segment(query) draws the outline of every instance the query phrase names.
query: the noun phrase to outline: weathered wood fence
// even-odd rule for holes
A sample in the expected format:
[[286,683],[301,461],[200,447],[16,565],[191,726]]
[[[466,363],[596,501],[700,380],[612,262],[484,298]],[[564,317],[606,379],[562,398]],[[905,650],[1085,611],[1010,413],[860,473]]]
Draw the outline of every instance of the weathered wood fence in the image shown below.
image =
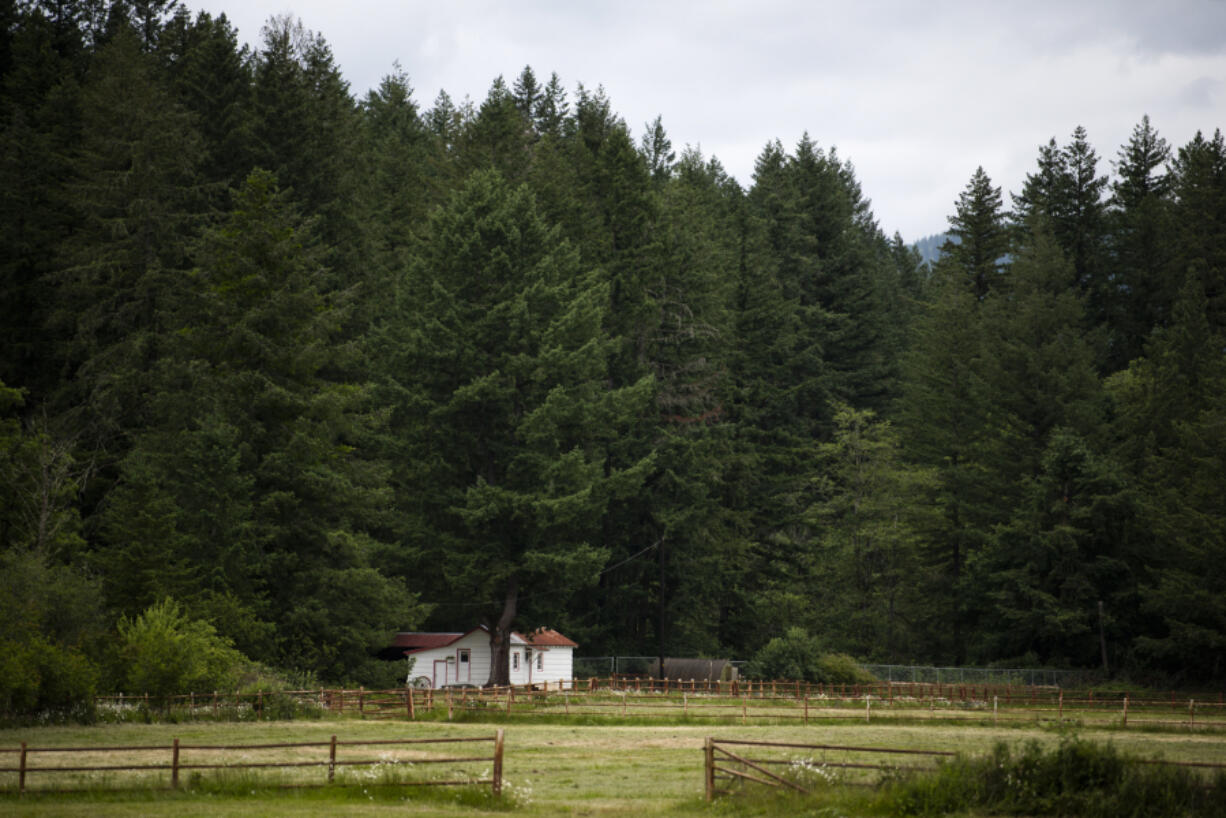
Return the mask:
[[[882,771],[890,769],[935,769],[935,765],[904,765],[864,759],[880,755],[916,757],[931,759],[954,756],[955,752],[949,751],[831,745],[719,739],[707,737],[704,748],[705,792],[707,801],[728,792],[725,782],[746,781],[771,787],[789,789],[806,794],[810,791],[803,782],[803,776],[782,774],[802,766],[807,770],[863,770]],[[842,760],[794,758],[798,750],[808,753],[819,752],[824,756],[832,751]],[[749,750],[733,751],[730,747],[745,747]],[[764,751],[777,751],[769,756],[760,755]],[[788,758],[777,755],[780,750],[787,752]],[[751,758],[753,752],[760,754]]]
[[[809,794],[808,780],[817,776],[831,783],[834,778],[830,771],[861,773],[878,773],[895,770],[934,771],[941,759],[956,756],[955,752],[909,748],[874,747],[721,739],[707,737],[704,747],[705,798],[710,801],[719,795],[727,794],[734,783],[745,782]],[[1206,770],[1226,770],[1226,763],[1151,759],[1129,759],[1130,763],[1190,768]],[[862,777],[857,780],[843,779],[843,784],[871,784],[872,780]],[[922,759],[928,763],[906,763],[913,759]]]
[[189,694],[159,698],[125,695],[96,697],[100,710],[165,709],[187,718],[292,718],[294,707],[343,716],[392,719],[455,718],[457,714],[599,716],[614,718],[704,718],[739,722],[897,719],[1004,723],[1013,722],[1076,722],[1090,726],[1226,729],[1226,704],[1219,693],[1215,700],[1183,699],[1177,695],[1132,697],[1129,693],[1105,695],[1091,691],[1069,691],[1047,688],[890,683],[867,685],[819,685],[800,682],[688,681],[615,677],[607,679],[569,680],[499,688],[474,688],[367,690],[322,689],[241,694]]
[[[384,770],[427,764],[471,765],[489,763],[493,771],[487,779],[477,776],[443,779],[395,780],[395,786],[423,786],[488,785],[494,797],[501,796],[504,741],[503,731],[499,728],[493,736],[458,738],[339,740],[332,734],[330,741],[213,745],[184,743],[175,737],[170,745],[142,745],[87,747],[38,747],[22,742],[19,748],[0,748],[0,753],[12,760],[13,766],[0,766],[0,773],[16,774],[16,792],[29,792],[28,779],[33,776],[77,774],[78,787],[34,787],[36,792],[67,792],[97,789],[83,773],[152,773],[158,777],[153,781],[132,777],[131,782],[143,789],[179,789],[183,771],[230,771],[278,768],[326,768],[326,781],[299,781],[275,786],[301,788],[368,785],[370,781],[350,783],[336,781],[336,770],[342,767],[362,767]],[[491,755],[440,756],[422,751],[432,745],[450,745],[459,743],[487,743],[491,745]],[[379,758],[337,757],[344,748],[377,746],[401,753],[385,753]],[[217,752],[239,753],[241,758],[220,761],[188,760],[185,756],[214,757]],[[252,753],[288,750],[293,753],[257,761],[249,760]],[[123,753],[124,763],[100,763],[93,759]],[[60,764],[36,764],[35,760],[45,757],[67,758],[67,762]],[[313,758],[310,750],[325,750],[327,757]]]

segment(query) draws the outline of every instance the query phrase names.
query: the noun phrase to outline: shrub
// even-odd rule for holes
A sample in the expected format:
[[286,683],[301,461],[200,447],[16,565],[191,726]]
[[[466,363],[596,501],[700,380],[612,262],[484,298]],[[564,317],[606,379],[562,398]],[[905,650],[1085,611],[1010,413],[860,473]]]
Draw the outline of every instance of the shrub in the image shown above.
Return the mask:
[[1220,775],[1208,786],[1188,769],[1139,765],[1120,755],[1113,747],[1066,737],[1056,749],[1044,751],[1037,742],[1029,742],[1016,751],[1001,743],[986,758],[959,758],[945,765],[934,775],[924,775],[889,783],[884,788],[881,806],[893,814],[916,815],[942,815],[954,812],[985,810],[992,813],[1031,814],[1117,818],[1152,816],[1217,816],[1226,790],[1226,778]]
[[819,638],[809,635],[803,628],[789,628],[783,636],[771,639],[748,664],[745,671],[749,678],[802,680],[815,683],[832,684],[847,684],[868,683],[876,679],[866,671],[848,654],[824,652]]
[[164,696],[198,690],[233,689],[241,673],[251,662],[234,648],[231,641],[219,635],[210,623],[189,619],[174,600],[168,599],[152,606],[133,620],[123,618],[119,624],[120,639],[121,679],[129,691],[148,693],[152,696]]
[[78,651],[54,643],[38,635],[30,635],[22,641],[0,640],[0,712],[7,718],[37,714],[55,719],[70,718],[80,721],[91,721],[93,717],[95,688],[99,672],[92,662]]

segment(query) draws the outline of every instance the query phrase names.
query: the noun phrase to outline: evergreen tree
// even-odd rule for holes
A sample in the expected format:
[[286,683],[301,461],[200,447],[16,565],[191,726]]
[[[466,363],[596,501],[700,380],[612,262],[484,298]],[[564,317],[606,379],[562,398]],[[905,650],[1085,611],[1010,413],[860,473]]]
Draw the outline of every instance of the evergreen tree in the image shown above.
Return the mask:
[[240,185],[252,168],[254,161],[251,54],[246,46],[239,46],[237,31],[223,14],[215,17],[201,11],[193,21],[185,9],[180,9],[164,29],[159,40],[158,55],[182,106],[192,113],[197,130],[203,142],[203,155],[199,169],[203,182],[212,187],[212,199],[219,210],[228,210],[227,191]]
[[23,11],[13,7],[13,22],[3,30],[9,58],[0,85],[0,377],[9,383],[31,389],[29,405],[40,405],[55,387],[57,340],[46,325],[54,296],[47,275],[56,267],[58,247],[73,225],[71,210],[65,206],[63,189],[71,175],[71,154],[80,143],[79,79],[84,70],[83,41],[74,21],[50,16],[41,7]]
[[658,185],[668,180],[672,173],[676,156],[666,132],[662,124],[662,117],[658,115],[653,122],[646,125],[645,132],[641,140],[640,149],[647,161],[653,181]]
[[989,601],[979,631],[983,644],[982,660],[1008,659],[1014,661],[1112,669],[1108,649],[1108,629],[1116,654],[1129,650],[1117,623],[1130,617],[1138,601],[1127,558],[1133,512],[1122,474],[1108,461],[1095,455],[1080,436],[1067,429],[1056,429],[1049,437],[1038,475],[1026,481],[1024,499],[1017,506],[1009,523],[997,531],[992,548],[981,556],[972,568],[979,583],[988,588]]
[[408,77],[397,66],[394,72],[383,79],[377,89],[371,91],[364,102],[365,147],[370,175],[367,185],[368,206],[372,217],[372,233],[380,267],[386,271],[384,280],[375,286],[372,294],[379,302],[390,287],[391,271],[399,269],[408,263],[409,250],[430,206],[443,195],[430,173],[432,154],[431,140],[413,99]]
[[931,636],[931,653],[960,664],[966,660],[974,610],[967,585],[967,562],[986,545],[991,529],[1001,518],[994,486],[984,479],[1000,462],[997,438],[993,434],[988,397],[987,341],[981,305],[964,269],[946,255],[934,268],[929,301],[922,304],[911,328],[911,342],[903,358],[902,394],[898,408],[899,423],[906,454],[911,462],[934,469],[937,489],[935,504],[939,512],[923,531],[923,564],[931,571],[928,592],[931,603],[923,613],[923,631]]
[[1207,320],[1215,332],[1222,332],[1226,327],[1226,140],[1219,129],[1210,139],[1199,133],[1185,146],[1180,148],[1171,168],[1175,201],[1172,221],[1175,226],[1175,255],[1170,274],[1179,282],[1189,273],[1196,275],[1207,300]]
[[272,18],[263,29],[263,46],[258,55],[254,75],[254,165],[274,171],[280,184],[292,190],[308,214],[319,218],[319,235],[329,255],[327,261],[336,276],[335,286],[346,286],[361,281],[369,269],[367,238],[364,228],[366,215],[361,206],[355,149],[360,143],[358,109],[323,37],[305,29],[299,20],[286,16]]
[[932,481],[931,471],[903,462],[899,438],[890,423],[877,420],[873,412],[837,406],[835,439],[818,447],[816,455],[823,467],[815,485],[816,500],[807,513],[820,533],[820,544],[810,559],[810,598],[820,601],[808,619],[830,648],[895,662],[907,657],[916,637],[911,628],[922,608],[920,542]]
[[979,166],[955,206],[955,214],[949,217],[949,238],[940,250],[949,260],[949,265],[960,270],[970,290],[981,302],[996,285],[1002,273],[1004,260],[1008,252],[1008,235],[1003,218],[1000,188],[994,188],[983,168]]
[[173,102],[156,73],[153,58],[141,52],[136,34],[120,30],[99,53],[82,97],[83,141],[72,161],[73,177],[64,191],[79,225],[60,246],[59,268],[49,276],[57,291],[51,319],[63,342],[58,351],[64,377],[55,403],[60,412],[76,414],[91,448],[110,451],[104,462],[125,450],[128,433],[144,424],[142,395],[149,390],[151,373],[165,351],[166,333],[189,263],[189,246],[202,227],[204,203],[196,181],[200,143],[189,116]]
[[545,93],[537,81],[535,74],[530,66],[525,66],[513,85],[513,99],[522,117],[528,122],[532,122],[537,110],[544,99]]
[[1030,237],[1028,245],[1020,249],[1011,266],[1007,280],[983,304],[986,337],[985,358],[991,413],[1004,450],[1010,453],[995,483],[1002,487],[1019,479],[1037,476],[1050,433],[1058,427],[1065,427],[1090,440],[1101,436],[1105,408],[1094,362],[1099,358],[1099,336],[1088,328],[1084,299],[1077,285],[1076,273],[1050,235],[1041,229]]
[[593,584],[609,553],[597,545],[595,525],[610,497],[633,493],[650,461],[607,472],[605,450],[650,397],[650,378],[624,388],[609,388],[607,364],[610,343],[601,326],[609,291],[582,268],[578,255],[538,216],[529,190],[511,188],[496,173],[475,173],[447,206],[433,214],[421,259],[412,267],[400,295],[399,316],[387,329],[389,378],[396,394],[397,432],[406,447],[400,481],[416,512],[423,540],[409,544],[445,575],[453,592],[478,604],[490,616],[495,654],[490,683],[506,683],[509,632],[516,620],[519,598],[546,581],[551,594],[563,595]]
[[103,528],[108,547],[96,557],[115,604],[140,608],[140,601],[177,593],[198,603],[225,635],[288,666],[309,669],[331,679],[373,678],[372,657],[393,630],[411,626],[420,612],[402,581],[382,575],[375,564],[382,549],[400,533],[387,485],[387,467],[376,452],[381,422],[368,385],[344,377],[353,348],[339,342],[349,306],[327,286],[330,276],[311,233],[267,172],[255,172],[236,196],[235,210],[204,239],[193,297],[181,312],[176,356],[162,369],[156,417],[123,464],[121,481],[104,515]]
[[1226,657],[1226,577],[1223,573],[1226,524],[1219,501],[1224,490],[1222,453],[1226,420],[1226,362],[1222,357],[1223,333],[1210,325],[1208,301],[1198,276],[1190,273],[1173,307],[1171,326],[1156,330],[1146,345],[1146,354],[1109,382],[1120,408],[1120,450],[1139,485],[1140,524],[1149,541],[1137,562],[1144,567],[1141,609],[1155,619],[1135,639],[1141,658],[1182,678],[1220,678]]
[[1170,274],[1174,245],[1169,241],[1176,225],[1172,222],[1172,178],[1163,167],[1171,160],[1169,147],[1153,128],[1147,115],[1134,129],[1127,145],[1120,149],[1116,166],[1118,178],[1112,185],[1110,221],[1110,256],[1114,272],[1112,276],[1108,370],[1115,371],[1123,368],[1142,353],[1145,339],[1154,328],[1168,325],[1178,279]]

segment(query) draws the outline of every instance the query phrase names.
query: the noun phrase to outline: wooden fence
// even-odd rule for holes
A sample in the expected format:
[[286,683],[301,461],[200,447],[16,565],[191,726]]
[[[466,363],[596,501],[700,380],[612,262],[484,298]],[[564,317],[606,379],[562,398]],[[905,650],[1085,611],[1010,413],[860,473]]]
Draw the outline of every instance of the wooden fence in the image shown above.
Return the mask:
[[[861,773],[899,770],[933,771],[941,759],[957,755],[951,751],[880,747],[868,747],[722,739],[707,737],[704,748],[705,795],[708,801],[729,792],[732,783],[745,782],[809,794],[808,779],[816,776],[831,782],[835,776],[830,771]],[[1130,763],[1180,767],[1207,770],[1226,770],[1226,763],[1145,759],[1130,759]],[[868,784],[873,782],[862,778],[858,780],[842,780],[846,784]],[[916,758],[929,760],[919,764],[904,762]],[[729,747],[749,748],[735,752]],[[797,759],[798,751],[803,751],[803,757]],[[880,756],[899,760],[887,761]]]
[[[16,765],[0,767],[0,773],[16,774],[16,792],[66,792],[95,789],[88,785],[88,778],[77,788],[27,787],[27,780],[31,775],[70,774],[117,773],[155,774],[155,781],[134,777],[133,782],[147,789],[179,789],[183,771],[231,771],[276,768],[326,768],[326,781],[302,782],[276,785],[282,787],[358,786],[372,782],[345,783],[335,781],[338,767],[367,767],[373,770],[403,769],[422,764],[470,765],[489,762],[493,768],[489,778],[474,776],[446,779],[396,780],[395,786],[489,785],[494,798],[501,796],[504,743],[503,731],[499,728],[493,736],[466,738],[356,740],[338,741],[336,734],[328,742],[306,742],[214,745],[186,744],[175,737],[170,745],[144,745],[88,747],[35,747],[22,742],[20,748],[0,748],[0,753],[15,758]],[[491,743],[492,755],[440,756],[423,749],[431,745],[449,745],[458,743]],[[379,746],[393,751],[378,758],[339,758],[339,748]],[[208,761],[184,759],[191,756],[214,759],[217,752],[240,753],[239,760]],[[252,761],[249,754],[291,750],[293,755]],[[104,757],[121,752],[126,763],[112,764],[91,762],[100,754]],[[35,759],[51,756],[68,759],[67,763],[35,765]],[[315,758],[310,750],[327,749],[326,758]]]
[[[728,792],[728,788],[720,789],[720,782],[746,781],[772,787],[789,789],[806,794],[810,791],[804,782],[804,772],[823,774],[829,769],[882,771],[904,767],[898,763],[870,760],[877,755],[916,757],[934,759],[955,756],[953,751],[857,747],[834,745],[719,739],[707,737],[704,748],[705,790],[707,800]],[[839,760],[794,759],[797,750],[826,754],[833,752],[839,754]],[[771,755],[751,757],[749,752],[780,751],[787,752],[788,757],[780,757],[777,752]],[[905,765],[905,769],[936,769],[934,764],[920,765]],[[771,767],[793,772],[790,776],[775,772]],[[735,752],[728,747],[748,747],[748,751]]]
[[753,721],[876,720],[891,719],[1005,723],[1072,722],[1093,726],[1226,730],[1226,707],[1220,694],[1214,699],[1182,698],[1175,694],[1137,697],[1127,693],[1105,695],[1097,692],[1009,686],[888,683],[869,685],[822,685],[799,682],[686,681],[615,677],[496,688],[357,690],[328,689],[242,694],[189,694],[160,698],[116,695],[96,698],[100,710],[165,709],[187,718],[291,718],[296,708],[337,715],[387,719],[454,718],[457,714],[599,716],[614,718],[702,718],[749,723]]

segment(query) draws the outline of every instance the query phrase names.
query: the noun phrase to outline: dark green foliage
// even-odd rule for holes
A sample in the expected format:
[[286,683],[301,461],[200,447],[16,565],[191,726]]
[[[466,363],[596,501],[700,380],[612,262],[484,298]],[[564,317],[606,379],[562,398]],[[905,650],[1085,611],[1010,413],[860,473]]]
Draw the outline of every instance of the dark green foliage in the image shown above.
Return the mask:
[[99,661],[105,638],[102,599],[96,582],[78,569],[53,562],[43,552],[14,549],[0,553],[0,715],[6,718],[37,715],[88,719],[92,717],[95,691],[100,678]]
[[[496,79],[483,100],[419,102],[400,67],[358,101],[323,38],[291,18],[272,19],[253,53],[226,18],[154,2],[40,2],[0,4],[0,543],[4,558],[73,589],[85,567],[101,645],[118,639],[114,626],[168,597],[254,658],[333,680],[387,678],[370,657],[393,630],[420,626],[430,599],[437,627],[552,625],[578,640],[584,653],[750,655],[790,627],[804,626],[831,648],[876,658],[987,662],[1023,658],[1206,680],[1226,674],[1222,368],[1226,308],[1226,146],[1219,132],[1170,147],[1143,117],[1105,179],[1084,129],[1043,146],[1007,217],[987,171],[978,169],[953,207],[949,240],[934,265],[879,229],[849,161],[809,137],[766,145],[745,190],[699,150],[674,148],[660,118],[633,135],[599,85],[567,92],[557,74]],[[43,679],[30,657],[64,662],[65,678],[88,681],[97,658],[37,616],[5,637],[24,668],[13,679]],[[23,682],[23,709],[41,685]]]
[[858,665],[855,660],[845,654],[826,652],[819,638],[810,636],[803,628],[790,628],[784,636],[772,638],[754,657],[746,667],[746,675],[752,679],[781,679],[800,680],[824,684],[860,684],[875,681],[874,677]]
[[404,457],[398,479],[426,537],[410,545],[424,558],[416,562],[425,576],[442,574],[463,599],[488,603],[491,619],[505,593],[505,606],[495,634],[505,640],[521,589],[565,595],[593,583],[609,553],[595,544],[596,525],[608,501],[635,491],[650,461],[606,469],[605,450],[651,397],[649,377],[624,388],[608,388],[607,364],[612,344],[601,326],[609,288],[581,266],[578,254],[540,217],[527,187],[511,188],[496,172],[478,172],[432,217],[421,257],[401,282],[397,310],[380,345],[395,411],[395,429]]
[[920,554],[921,532],[931,524],[929,507],[935,486],[933,471],[904,463],[897,433],[891,425],[877,420],[871,411],[856,411],[844,405],[836,406],[834,441],[819,446],[816,453],[823,471],[814,488],[815,501],[806,515],[820,535],[818,548],[807,562],[811,597],[824,600],[807,619],[830,647],[895,662],[905,659],[914,639],[910,624],[919,617],[924,606],[916,579],[923,572]]
[[1016,749],[1000,743],[991,754],[982,758],[962,758],[946,763],[935,776],[915,776],[886,787],[878,802],[893,813],[907,815],[943,815],[971,810],[1002,814],[1077,816],[1207,816],[1219,814],[1224,782],[1220,775],[1206,786],[1194,770],[1144,765],[1122,755],[1112,747],[1072,738],[1063,740],[1055,750],[1045,751],[1035,741]]
[[988,175],[979,166],[958,199],[955,214],[949,217],[948,239],[941,249],[943,261],[959,271],[965,284],[977,299],[982,301],[997,284],[1004,267],[1005,257],[1008,251],[1008,235],[1004,222],[1000,188],[994,188]]
[[167,598],[132,619],[122,618],[118,626],[119,633],[117,681],[121,689],[161,697],[186,691],[230,690],[234,686],[240,673],[249,660],[237,651],[207,623],[189,618],[175,602]]
[[83,140],[71,160],[72,175],[64,192],[78,222],[70,236],[60,243],[57,268],[48,276],[56,294],[51,306],[51,323],[62,340],[56,352],[64,376],[56,397],[57,409],[83,414],[82,429],[107,462],[126,446],[126,435],[146,421],[140,396],[150,388],[152,368],[164,351],[175,300],[188,267],[187,244],[201,230],[203,201],[196,183],[200,143],[189,116],[171,99],[151,57],[142,52],[135,34],[123,28],[96,56],[81,96]]

